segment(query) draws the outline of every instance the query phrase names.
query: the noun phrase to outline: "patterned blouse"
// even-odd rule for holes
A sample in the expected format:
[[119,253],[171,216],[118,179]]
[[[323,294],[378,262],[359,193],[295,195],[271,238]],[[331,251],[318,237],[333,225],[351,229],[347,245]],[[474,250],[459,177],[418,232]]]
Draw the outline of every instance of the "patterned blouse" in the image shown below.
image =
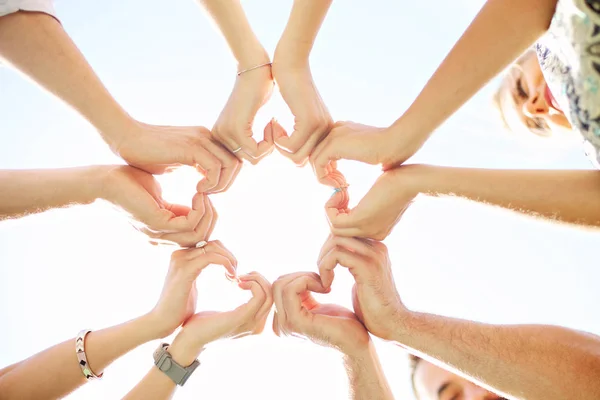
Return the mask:
[[549,88],[563,110],[567,110],[566,115],[574,129],[582,135],[585,151],[596,167],[600,168],[600,0],[558,0],[557,8],[548,32],[536,45],[537,54]]

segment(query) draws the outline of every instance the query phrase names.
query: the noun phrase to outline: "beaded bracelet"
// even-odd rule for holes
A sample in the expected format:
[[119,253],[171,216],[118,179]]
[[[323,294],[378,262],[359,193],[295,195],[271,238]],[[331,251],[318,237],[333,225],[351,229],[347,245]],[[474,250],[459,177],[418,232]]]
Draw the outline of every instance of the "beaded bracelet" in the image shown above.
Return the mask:
[[87,335],[92,331],[90,330],[81,330],[78,334],[75,341],[76,347],[76,352],[79,364],[83,374],[87,380],[92,380],[99,379],[103,376],[103,372],[99,375],[94,374],[89,365],[85,351],[85,339]]

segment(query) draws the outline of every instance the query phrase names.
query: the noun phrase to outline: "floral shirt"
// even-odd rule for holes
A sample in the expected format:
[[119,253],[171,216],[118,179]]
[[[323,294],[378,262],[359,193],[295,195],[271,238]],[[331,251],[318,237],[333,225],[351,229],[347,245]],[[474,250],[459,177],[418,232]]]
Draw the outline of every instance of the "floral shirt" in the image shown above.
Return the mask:
[[563,110],[567,110],[566,115],[574,129],[582,135],[586,152],[596,167],[600,168],[600,0],[559,0],[553,20],[547,33],[536,45],[537,54],[549,88]]

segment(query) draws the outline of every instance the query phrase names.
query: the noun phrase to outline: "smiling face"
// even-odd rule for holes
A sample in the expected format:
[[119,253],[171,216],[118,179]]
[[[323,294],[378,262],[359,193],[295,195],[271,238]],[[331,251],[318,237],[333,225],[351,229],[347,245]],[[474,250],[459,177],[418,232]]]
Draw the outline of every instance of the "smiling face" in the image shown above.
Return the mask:
[[526,130],[541,136],[550,136],[563,130],[571,130],[571,126],[547,85],[537,59],[535,52],[530,51],[525,54],[512,65],[503,80],[495,96],[495,102],[500,111],[505,122],[509,129],[516,132]]
[[419,400],[503,400],[505,399],[482,388],[467,380],[432,364],[424,360],[420,359],[415,366],[413,381],[415,392]]

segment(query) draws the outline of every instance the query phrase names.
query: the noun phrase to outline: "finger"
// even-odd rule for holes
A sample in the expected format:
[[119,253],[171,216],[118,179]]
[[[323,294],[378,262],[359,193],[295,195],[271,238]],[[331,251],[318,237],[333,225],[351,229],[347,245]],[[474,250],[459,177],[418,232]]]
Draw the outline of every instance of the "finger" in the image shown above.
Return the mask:
[[[190,209],[184,206],[177,206],[174,213],[170,208],[174,206],[160,198],[156,199],[152,199],[152,203],[144,204],[144,201],[138,201],[137,205],[144,210],[153,210],[145,215],[139,215],[134,217],[147,225],[135,228],[152,238],[157,239],[161,238],[165,233],[178,232],[192,232],[194,228],[203,216],[204,212],[203,195],[196,195],[192,201],[192,208]],[[185,209],[190,211],[185,215],[178,215],[179,213],[184,214]]]
[[281,328],[279,322],[278,314],[276,310],[274,313],[273,319],[272,326],[273,331],[276,336],[280,337],[281,333]]
[[355,314],[360,322],[364,324],[364,315],[362,311],[358,297],[357,285],[355,284],[354,283],[352,290],[352,297],[353,309]]
[[270,283],[267,279],[257,272],[253,272],[239,277],[240,281],[253,281],[259,284],[262,288],[266,295],[265,301],[261,308],[257,314],[257,319],[267,318],[268,315],[273,305],[273,299],[272,288]]
[[240,138],[238,143],[241,148],[240,153],[249,157],[245,157],[247,160],[254,164],[272,152],[273,148],[273,144],[265,140],[263,140],[258,143],[251,137],[245,136]]
[[293,326],[298,328],[305,324],[310,316],[308,311],[303,305],[305,300],[310,299],[312,304],[316,303],[309,292],[327,293],[327,289],[322,285],[321,280],[310,274],[304,274],[287,283],[283,291],[283,306],[285,310],[287,319]]
[[323,257],[333,249],[337,247],[344,248],[350,251],[361,255],[367,258],[374,258],[378,256],[378,253],[371,243],[371,240],[336,236],[332,235],[323,246],[320,252],[317,263],[319,263]]
[[240,306],[234,310],[234,314],[239,321],[247,321],[255,318],[265,301],[267,296],[261,285],[255,281],[242,281],[237,285],[244,290],[250,290],[252,293],[252,298],[246,303]]
[[218,219],[218,214],[212,203],[212,201],[207,196],[207,201],[210,206],[210,207],[212,214],[209,227],[208,228],[205,233],[205,239],[203,240],[209,240],[213,232],[216,225],[216,223]]
[[208,240],[217,220],[216,212],[208,196],[201,195],[201,199],[203,203],[204,214],[196,226],[191,232],[161,234],[160,239],[171,241],[179,244],[183,247],[193,247],[199,242]]
[[[201,271],[205,268],[210,265],[220,265],[224,267],[227,271],[229,273],[233,275],[235,274],[235,268],[232,260],[226,256],[219,254],[210,252],[206,252],[198,255],[190,259],[185,265],[193,271],[195,276],[199,275]],[[189,251],[195,252],[203,249],[194,249]]]
[[358,254],[342,248],[336,247],[325,254],[318,265],[320,275],[323,281],[323,285],[327,287],[327,284],[330,283],[329,276],[333,276],[329,272],[334,270],[337,265],[348,268],[356,280],[365,275],[373,261],[366,258]]
[[315,273],[309,272],[295,272],[297,273],[288,274],[281,277],[276,280],[273,284],[272,289],[273,301],[278,314],[278,319],[281,326],[285,326],[287,318],[286,317],[286,311],[283,304],[283,291],[286,285],[293,280],[298,277],[307,274],[312,274],[316,279],[320,279],[319,275]]
[[197,184],[196,190],[200,193],[209,192],[215,188],[218,184],[220,179],[222,165],[218,158],[217,158],[207,150],[199,146],[195,149],[194,156],[195,168],[204,175],[204,179]]
[[287,132],[279,123],[273,125],[275,130],[274,134],[274,138],[276,146],[289,153],[293,154],[299,151],[305,144],[309,139],[313,130],[307,129],[295,129],[290,136]]
[[205,248],[208,251],[217,253],[227,257],[228,258],[233,262],[235,267],[237,268],[238,262],[238,261],[232,252],[225,247],[220,240],[209,241]]
[[295,164],[299,166],[303,166],[309,161],[309,157],[315,149],[315,148],[323,139],[329,132],[328,128],[323,131],[313,132],[304,145],[296,152],[290,158]]
[[227,150],[220,144],[209,140],[205,142],[206,149],[211,152],[212,155],[219,160],[221,167],[220,175],[218,183],[210,191],[210,193],[216,193],[225,191],[232,183],[241,166],[240,160]]
[[331,136],[321,142],[321,143],[310,156],[310,161],[314,172],[319,182],[326,185],[332,186],[333,183],[329,176],[329,170],[328,168],[332,162],[340,159],[341,157],[336,156],[333,147],[336,145]]

